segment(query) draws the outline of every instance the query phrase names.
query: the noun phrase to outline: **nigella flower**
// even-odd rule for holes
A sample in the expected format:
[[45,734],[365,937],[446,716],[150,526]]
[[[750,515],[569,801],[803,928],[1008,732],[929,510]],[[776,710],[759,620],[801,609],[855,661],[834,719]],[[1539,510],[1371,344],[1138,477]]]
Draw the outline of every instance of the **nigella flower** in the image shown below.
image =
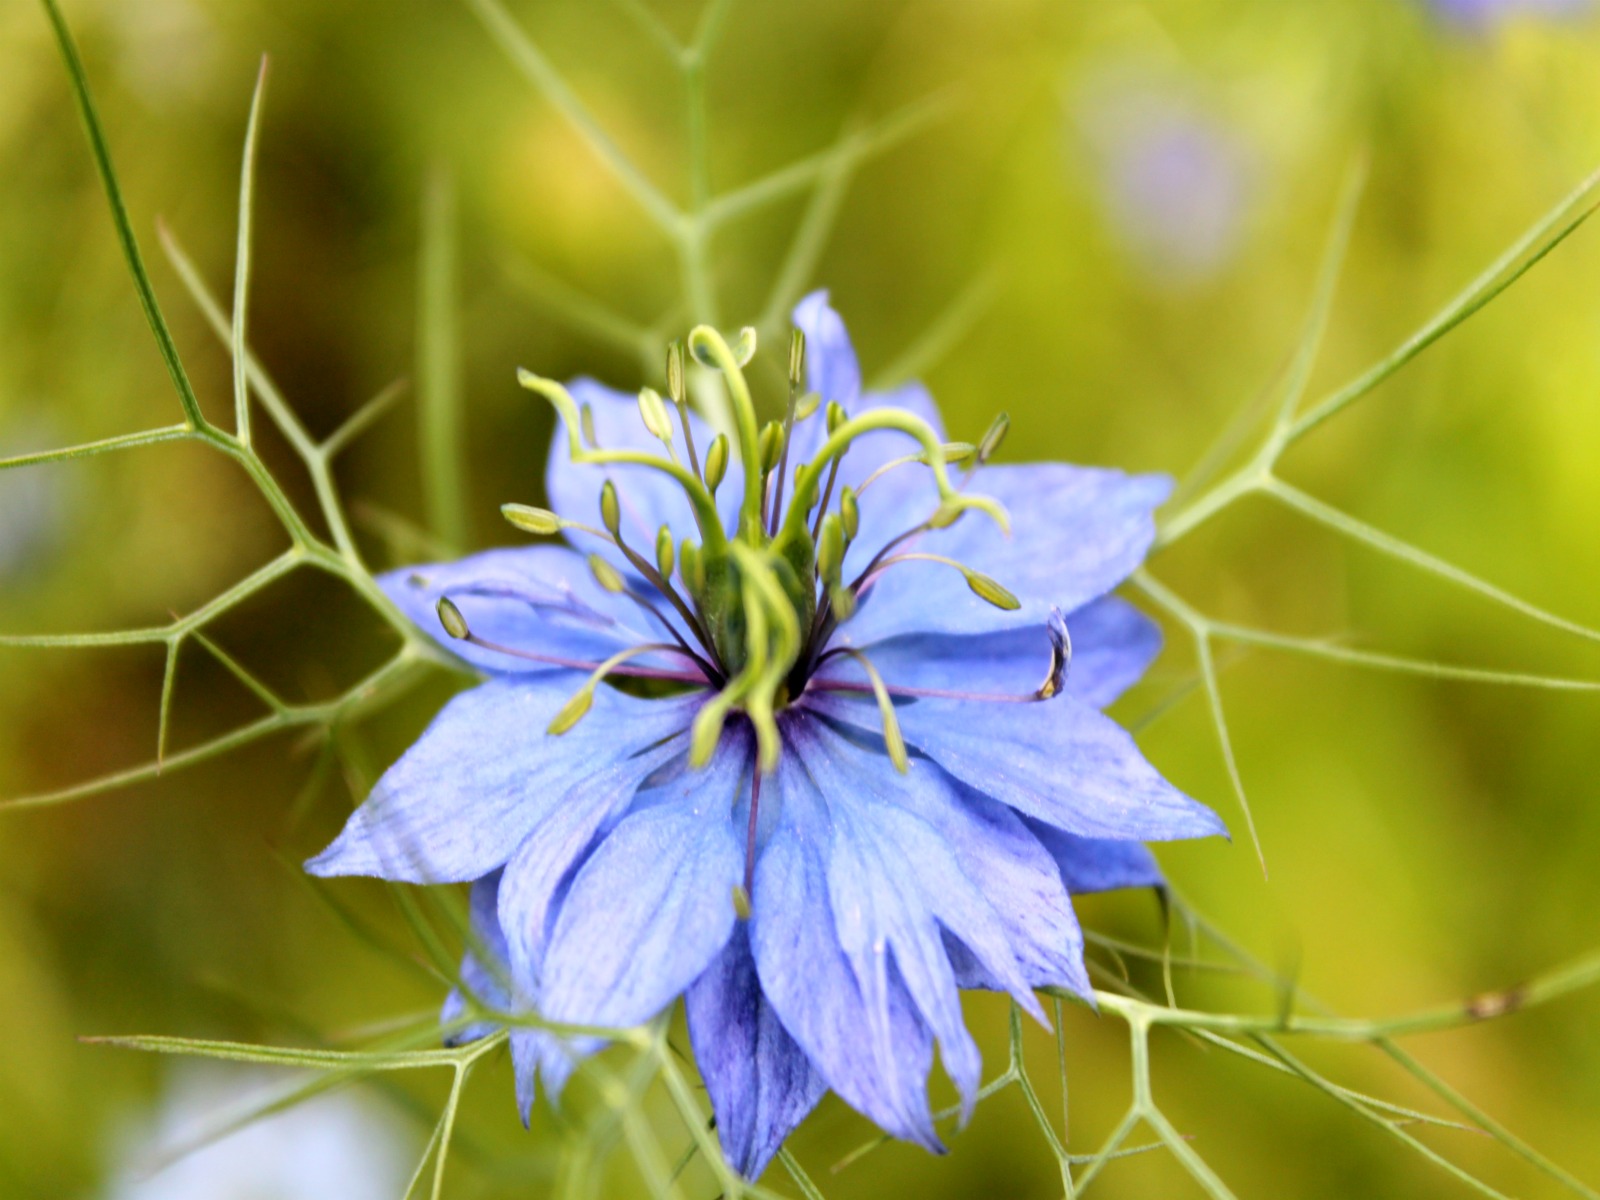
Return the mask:
[[[550,1022],[605,1028],[637,1026],[685,997],[690,1036],[728,1160],[754,1178],[828,1087],[892,1134],[939,1149],[926,1091],[935,1048],[969,1109],[980,1081],[979,1052],[961,1017],[960,988],[1002,989],[1042,1021],[1036,986],[1090,991],[1069,892],[1158,882],[1145,841],[1222,833],[1218,818],[1168,785],[1101,709],[1142,673],[1158,647],[1153,625],[1109,592],[1142,561],[1168,480],[1057,464],[988,466],[1003,420],[978,445],[946,444],[932,400],[920,387],[867,395],[842,321],[819,292],[796,307],[787,416],[759,430],[743,374],[754,332],[732,348],[705,326],[691,333],[688,350],[724,376],[735,430],[715,435],[684,403],[684,347],[668,355],[675,414],[648,388],[636,402],[586,380],[566,387],[523,373],[563,418],[547,467],[551,511],[508,505],[514,525],[571,538],[397,573],[382,583],[413,618],[490,677],[450,702],[309,869],[419,883],[471,880],[476,948],[462,968],[465,991],[499,1012],[527,1010]],[[580,1058],[600,1043],[518,1025],[510,1037],[524,1115],[539,1079],[556,1096]],[[445,1009],[456,1030],[467,1005],[458,994]]]

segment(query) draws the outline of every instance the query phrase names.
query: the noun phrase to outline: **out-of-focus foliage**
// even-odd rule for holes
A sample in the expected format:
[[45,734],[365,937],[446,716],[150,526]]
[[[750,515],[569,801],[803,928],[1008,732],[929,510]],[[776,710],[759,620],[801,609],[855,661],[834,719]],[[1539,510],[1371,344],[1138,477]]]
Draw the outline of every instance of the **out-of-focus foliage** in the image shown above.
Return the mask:
[[[1510,4],[1490,19],[1412,0],[1290,6],[1269,0],[764,5],[737,0],[707,75],[713,195],[829,147],[841,132],[933,95],[938,118],[837,184],[838,218],[805,279],[778,274],[807,193],[727,226],[712,251],[723,324],[780,314],[785,289],[825,282],[856,333],[869,373],[925,375],[959,436],[976,436],[997,407],[1012,413],[1008,453],[1180,471],[1285,367],[1348,163],[1364,151],[1370,178],[1313,395],[1384,354],[1600,159],[1600,15]],[[399,375],[415,375],[419,213],[431,177],[455,177],[471,546],[509,539],[497,504],[538,500],[548,417],[514,385],[514,366],[642,384],[644,334],[688,325],[677,262],[637,205],[494,46],[466,4],[86,0],[71,7],[140,236],[209,415],[230,412],[230,364],[154,246],[159,213],[222,295],[231,273],[239,151],[258,54],[273,56],[258,172],[252,342],[318,436]],[[334,1042],[438,1003],[441,983],[374,950],[357,930],[424,958],[380,887],[314,891],[295,865],[336,827],[356,790],[415,733],[444,693],[415,694],[329,758],[286,737],[152,784],[69,806],[6,814],[0,837],[0,1196],[96,1195],[124,1131],[159,1096],[163,1063],[75,1042],[74,1035],[139,1030],[279,1042]],[[1162,851],[1176,883],[1216,923],[1342,1012],[1390,1013],[1514,982],[1593,945],[1600,891],[1594,697],[1429,681],[1223,648],[1221,690],[1271,872],[1264,880],[1245,839]],[[1600,243],[1584,229],[1490,308],[1283,460],[1282,474],[1322,498],[1573,620],[1599,625]],[[18,2],[0,16],[0,457],[170,423],[177,407],[127,281],[43,11]],[[280,549],[280,535],[241,472],[182,444],[0,476],[0,633],[137,627],[189,611]],[[1358,549],[1260,499],[1241,504],[1155,560],[1155,571],[1213,616],[1436,660],[1600,678],[1600,652]],[[1305,1086],[1157,1037],[1156,1074],[1166,1112],[1242,1195],[1433,1196],[1457,1186]],[[155,745],[160,649],[0,652],[0,796],[38,792],[148,759]],[[1600,1037],[1590,996],[1491,1025],[1415,1041],[1413,1052],[1585,1179],[1599,1179]],[[685,202],[691,194],[680,80],[626,2],[513,6],[629,156]],[[985,1103],[947,1161],[889,1146],[829,1179],[824,1168],[872,1132],[830,1099],[794,1143],[829,1195],[1058,1195],[1056,1168],[1014,1090]],[[371,668],[386,643],[334,585],[297,577],[228,615],[212,636],[285,696],[323,699]],[[564,1123],[545,1111],[522,1133],[499,1064],[465,1096],[450,1194],[539,1195]],[[342,459],[341,479],[376,555],[401,519],[424,521],[415,417],[400,407]],[[1073,1149],[1095,1148],[1128,1103],[1125,1029],[1069,1009],[1063,1016]],[[1242,830],[1202,695],[1190,693],[1140,734],[1156,763]],[[253,717],[252,698],[194,646],[181,658],[171,738],[179,747]],[[1512,1194],[1541,1194],[1547,1182],[1474,1135],[1433,1130],[1425,1138]],[[1095,1186],[1108,1196],[1185,1194],[1186,1178],[1165,1154],[1114,1162]],[[1119,711],[1136,722],[1192,677],[1191,649],[1177,628],[1155,679]],[[1081,906],[1103,934],[1159,939],[1149,899],[1118,896]],[[449,1080],[403,1078],[376,1089],[426,1139]],[[1423,1103],[1402,1074],[1316,1052],[1351,1085]],[[978,997],[969,1007],[995,1072],[1006,1062],[1006,1006]],[[1260,994],[1181,977],[1187,995],[1260,1004]],[[572,324],[571,287],[627,318]],[[311,494],[282,445],[264,441],[297,498]],[[650,5],[686,37],[699,3]],[[1029,1029],[1030,1053],[1048,1063],[1052,1038]]]

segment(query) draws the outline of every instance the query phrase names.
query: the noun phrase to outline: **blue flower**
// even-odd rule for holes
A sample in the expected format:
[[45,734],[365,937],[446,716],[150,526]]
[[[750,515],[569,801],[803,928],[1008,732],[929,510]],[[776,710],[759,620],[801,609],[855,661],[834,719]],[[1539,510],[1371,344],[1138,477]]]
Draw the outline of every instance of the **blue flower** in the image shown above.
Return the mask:
[[[754,1178],[827,1088],[893,1134],[939,1150],[926,1090],[935,1048],[969,1110],[980,1082],[979,1052],[961,1017],[960,988],[1001,989],[1043,1021],[1034,988],[1049,985],[1090,993],[1069,893],[1160,882],[1144,841],[1222,834],[1217,816],[1169,786],[1101,709],[1138,678],[1159,649],[1155,626],[1109,592],[1143,560],[1168,480],[1058,464],[988,466],[1003,421],[979,445],[947,445],[933,401],[920,386],[867,394],[843,323],[820,292],[796,307],[788,415],[759,431],[741,369],[754,335],[734,349],[704,326],[690,336],[688,351],[725,377],[735,436],[718,435],[684,404],[684,349],[669,356],[670,402],[648,390],[636,401],[583,379],[568,388],[523,375],[562,415],[545,479],[553,511],[507,506],[514,524],[570,538],[388,575],[387,594],[489,679],[451,701],[309,870],[417,883],[470,882],[478,950],[463,965],[465,991],[499,1011],[533,1011],[548,1022],[606,1028],[640,1025],[684,997],[691,1038],[729,1162]],[[510,1040],[525,1117],[538,1079],[557,1096],[579,1059],[601,1044],[517,1025]],[[445,1008],[455,1028],[468,1008],[458,994]]]

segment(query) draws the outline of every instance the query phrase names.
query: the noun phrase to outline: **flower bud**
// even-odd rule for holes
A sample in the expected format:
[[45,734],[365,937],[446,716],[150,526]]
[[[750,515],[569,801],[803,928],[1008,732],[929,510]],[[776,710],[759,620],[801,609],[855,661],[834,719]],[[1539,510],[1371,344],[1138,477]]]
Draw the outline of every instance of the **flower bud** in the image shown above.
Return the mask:
[[539,535],[552,535],[560,531],[561,519],[554,513],[546,509],[514,503],[508,503],[501,506],[502,516],[512,525],[522,531]]
[[705,481],[711,492],[715,492],[724,478],[727,470],[729,449],[728,440],[725,434],[718,434],[709,447],[705,456],[704,471]]
[[656,542],[656,553],[658,570],[664,579],[669,579],[673,573],[674,567],[674,544],[671,529],[664,523],[659,529]]
[[588,559],[589,568],[597,583],[607,592],[620,593],[626,590],[626,584],[618,571],[608,562],[597,554],[591,554]]
[[602,485],[600,500],[600,509],[603,526],[614,536],[620,536],[620,507],[617,493],[614,483],[609,479]]
[[672,439],[672,426],[662,398],[654,389],[648,387],[641,389],[638,399],[641,418],[648,432],[664,443],[670,443]]
[[470,628],[456,605],[447,597],[441,596],[437,604],[437,611],[441,624],[451,637],[458,640],[470,638]]

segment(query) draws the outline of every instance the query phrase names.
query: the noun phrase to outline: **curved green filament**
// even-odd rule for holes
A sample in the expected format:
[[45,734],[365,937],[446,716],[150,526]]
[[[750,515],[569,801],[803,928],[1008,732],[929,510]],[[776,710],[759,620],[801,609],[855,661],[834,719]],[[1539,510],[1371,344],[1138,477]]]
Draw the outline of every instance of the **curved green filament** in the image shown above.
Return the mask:
[[976,509],[989,515],[1005,532],[1009,533],[1009,519],[1004,507],[990,497],[964,494],[952,486],[948,473],[944,445],[927,422],[905,410],[884,408],[872,410],[848,420],[833,432],[815,458],[797,471],[793,498],[779,536],[780,540],[800,536],[824,470],[845,452],[856,438],[876,430],[897,430],[916,438],[923,446],[940,495],[940,514],[951,520],[967,509]]
[[578,407],[566,388],[559,383],[519,368],[518,379],[520,385],[545,397],[557,411],[566,430],[572,462],[588,465],[624,464],[645,466],[669,475],[682,487],[692,507],[707,550],[720,551],[727,541],[713,499],[701,480],[679,464],[668,459],[638,451],[585,449],[578,433],[582,424]]
[[746,379],[737,358],[720,333],[709,325],[699,325],[689,333],[688,345],[697,358],[709,359],[725,377],[735,422],[739,452],[744,471],[744,493],[740,509],[739,536],[751,545],[762,545],[765,541],[765,532],[762,526],[762,472],[759,448],[759,430],[753,402]]

